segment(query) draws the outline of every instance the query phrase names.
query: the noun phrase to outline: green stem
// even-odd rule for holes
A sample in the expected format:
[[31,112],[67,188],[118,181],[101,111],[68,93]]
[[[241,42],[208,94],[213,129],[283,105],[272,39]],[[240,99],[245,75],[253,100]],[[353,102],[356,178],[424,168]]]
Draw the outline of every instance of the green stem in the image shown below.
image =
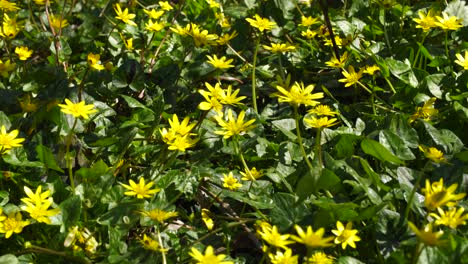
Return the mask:
[[421,173],[418,177],[415,183],[408,199],[407,207],[405,208],[404,217],[403,219],[408,219],[409,212],[411,208],[412,204],[412,201],[414,197],[416,190],[419,186],[423,174]]
[[59,256],[63,258],[68,259],[72,261],[72,263],[88,264],[92,264],[89,261],[83,258],[76,256],[69,255],[64,252],[57,251],[50,249],[32,245],[29,245],[26,250],[22,251],[19,252],[14,255],[18,256],[33,253],[40,253],[52,255]]
[[299,146],[304,159],[309,169],[309,173],[312,172],[313,168],[313,167],[309,160],[307,156],[307,154],[304,148],[304,146],[302,138],[300,131],[299,121],[298,106],[296,105],[293,106],[294,110],[294,114],[296,127],[296,134]]
[[160,246],[163,250],[161,250],[163,264],[166,264],[167,263],[166,256],[165,252],[164,251],[162,240],[159,229],[158,227],[157,231],[158,239]]
[[83,76],[83,78],[80,83],[78,93],[78,101],[81,101],[82,99],[82,95],[84,87],[84,82],[89,72],[90,68],[89,66],[88,66]]
[[254,54],[253,60],[252,79],[252,102],[255,113],[259,114],[258,113],[257,101],[256,90],[256,71],[257,55],[260,44],[260,38],[259,36],[256,40],[256,44]]
[[415,264],[418,262],[419,256],[421,255],[423,248],[424,250],[425,245],[422,245],[420,241],[419,240],[416,246],[415,251],[413,254],[412,262],[410,263]]
[[387,45],[390,51],[390,53],[392,52],[392,48],[390,42],[387,30],[386,19],[386,11],[387,10],[383,9],[383,14],[382,18],[383,18],[382,20],[384,28],[384,34],[386,42]]
[[278,53],[278,57],[279,67],[280,75],[284,84],[285,81],[287,79],[285,78],[284,69],[282,64],[281,53]]
[[77,118],[75,118],[73,125],[67,137],[66,142],[66,154],[65,152],[66,161],[69,175],[70,185],[71,183],[72,192],[75,193],[75,188],[74,177],[72,167],[72,161],[70,155],[70,149],[71,141],[73,134],[75,128],[77,123]]
[[319,169],[322,169],[323,167],[322,151],[321,144],[321,136],[322,128],[318,128],[317,130],[316,139],[315,145],[316,143],[315,155],[317,156],[319,164]]
[[446,30],[445,33],[445,48],[447,59],[449,59],[449,55],[448,44],[448,30]]

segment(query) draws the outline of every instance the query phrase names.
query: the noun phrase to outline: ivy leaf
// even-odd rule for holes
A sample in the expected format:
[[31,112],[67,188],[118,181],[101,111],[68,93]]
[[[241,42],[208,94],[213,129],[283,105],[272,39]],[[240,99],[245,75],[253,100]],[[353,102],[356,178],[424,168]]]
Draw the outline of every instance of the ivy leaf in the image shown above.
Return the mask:
[[404,162],[394,155],[382,145],[378,142],[374,140],[368,139],[364,139],[361,143],[361,147],[363,151],[367,154],[372,156],[382,161],[383,162],[389,162],[397,164],[401,164]]

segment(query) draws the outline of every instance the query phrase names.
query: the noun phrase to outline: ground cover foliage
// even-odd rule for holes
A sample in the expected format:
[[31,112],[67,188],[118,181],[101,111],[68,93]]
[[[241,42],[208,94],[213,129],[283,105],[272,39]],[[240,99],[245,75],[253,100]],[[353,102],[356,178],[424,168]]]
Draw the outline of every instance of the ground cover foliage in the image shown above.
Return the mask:
[[1,1],[0,122],[0,263],[357,263],[468,263],[466,197],[468,152],[466,148],[468,111],[468,4],[464,1],[403,1],[381,0],[365,1],[245,0],[113,1],[39,0]]

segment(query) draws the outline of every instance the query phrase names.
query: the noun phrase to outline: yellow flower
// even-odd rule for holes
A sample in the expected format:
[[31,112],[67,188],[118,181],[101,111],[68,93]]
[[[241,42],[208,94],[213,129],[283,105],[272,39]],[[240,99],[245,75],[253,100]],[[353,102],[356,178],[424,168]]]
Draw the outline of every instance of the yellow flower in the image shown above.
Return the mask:
[[128,8],[125,8],[125,10],[123,12],[119,3],[116,3],[114,6],[114,10],[118,16],[114,17],[120,20],[129,25],[133,26],[137,26],[137,24],[131,19],[133,19],[137,16],[134,14],[130,14]]
[[238,89],[233,92],[232,91],[232,85],[228,85],[227,90],[222,90],[221,97],[221,103],[227,105],[241,105],[240,101],[241,101],[246,98],[245,96],[241,96],[237,97],[237,96],[240,91],[239,89]]
[[359,82],[359,80],[362,76],[363,72],[363,69],[356,73],[353,66],[350,65],[348,68],[348,71],[347,71],[343,69],[343,74],[345,78],[343,79],[339,79],[339,82],[344,82],[345,84],[346,82],[345,87],[347,87],[351,86]]
[[51,15],[50,18],[50,26],[54,28],[54,29],[58,31],[68,26],[69,25],[67,20],[62,18],[63,17],[57,17],[53,15]]
[[298,236],[292,235],[291,238],[299,243],[303,244],[310,248],[325,247],[329,247],[333,245],[334,244],[330,243],[333,239],[333,237],[326,237],[324,238],[323,236],[325,232],[324,228],[321,228],[314,232],[311,226],[308,226],[306,232],[299,226],[295,224],[295,228],[297,232]]
[[278,97],[278,102],[286,102],[298,106],[302,104],[309,106],[314,106],[320,103],[314,99],[320,99],[324,97],[323,92],[316,93],[312,93],[315,87],[315,86],[311,84],[305,87],[303,83],[295,82],[289,91],[284,88],[280,86],[276,86],[279,93],[274,94]]
[[198,107],[201,110],[207,111],[211,109],[214,109],[216,112],[221,113],[223,106],[220,101],[220,100],[215,97],[211,97],[205,92],[207,91],[199,91],[205,99],[206,101],[200,103]]
[[18,55],[20,60],[26,60],[32,55],[33,51],[34,50],[29,50],[28,47],[16,47],[15,49],[15,53]]
[[105,69],[105,67],[104,66],[100,64],[100,55],[98,54],[89,53],[87,57],[87,60],[88,64],[90,67],[99,71]]
[[164,29],[165,26],[164,23],[155,22],[155,23],[150,19],[149,18],[148,23],[145,24],[145,28],[149,31],[153,32],[157,32],[163,29]]
[[235,31],[234,30],[231,34],[227,33],[220,36],[217,40],[217,44],[220,45],[225,45],[231,40],[237,36],[239,34]]
[[201,30],[199,26],[195,24],[191,23],[191,30],[189,31],[189,35],[193,37],[194,42],[197,47],[204,45],[211,45],[216,43],[215,40],[219,37],[215,34],[209,34],[207,30]]
[[[46,1],[47,0],[32,0],[38,5],[45,5]],[[48,1],[51,3],[54,1],[52,0]]]
[[167,2],[169,1],[159,1],[158,3],[162,10],[163,9],[165,11],[169,11],[173,9],[173,7]]
[[184,27],[179,26],[181,25],[176,25],[174,29],[174,27],[170,27],[170,30],[177,34],[181,35],[182,36],[186,36],[190,34],[191,28],[191,24],[188,24]]
[[366,66],[363,72],[370,75],[374,75],[375,72],[380,70],[380,67],[376,65],[368,66],[370,65]]
[[448,187],[450,188],[445,188],[442,177],[438,182],[434,182],[431,184],[426,178],[425,187],[422,191],[425,195],[425,200],[424,202],[426,207],[431,211],[437,208],[445,205],[452,206],[456,204],[456,201],[460,200],[465,197],[466,193],[454,194],[454,192],[459,185],[455,183]]
[[222,127],[222,130],[218,130],[213,133],[221,135],[226,139],[236,135],[240,135],[254,127],[253,123],[255,122],[255,119],[252,119],[244,123],[245,111],[241,111],[239,115],[237,116],[237,120],[233,117],[233,113],[231,109],[228,109],[227,120],[224,120],[220,113],[214,117],[218,123],[218,125]]
[[6,129],[4,125],[2,125],[0,132],[0,155],[6,153],[11,149],[15,147],[21,147],[21,143],[26,139],[23,138],[17,138],[19,132],[18,130],[14,130],[8,133],[7,133]]
[[191,251],[189,254],[196,262],[198,264],[234,264],[234,262],[228,261],[223,261],[226,257],[226,255],[222,254],[218,255],[214,254],[214,250],[212,246],[208,246],[205,250],[205,253],[203,254],[195,248],[191,247]]
[[169,143],[173,141],[178,137],[182,137],[188,135],[195,135],[189,132],[194,128],[195,124],[196,123],[189,124],[190,119],[189,117],[185,117],[182,121],[183,122],[179,122],[178,116],[174,113],[172,120],[170,118],[169,121],[170,129],[163,128],[160,132],[162,136],[163,141],[167,143]]
[[250,181],[254,181],[259,178],[263,176],[263,173],[260,171],[259,171],[254,167],[248,171],[247,170],[244,172],[240,172],[240,173],[242,176],[241,180]]
[[304,31],[301,31],[301,35],[306,38],[309,39],[311,39],[315,37],[318,33],[317,31],[313,31],[309,29],[308,29]]
[[314,108],[309,110],[308,113],[314,114],[318,116],[330,116],[332,117],[339,113],[332,110],[328,105],[324,105],[320,104],[321,105],[318,105]]
[[456,54],[456,56],[458,60],[455,60],[455,64],[456,63],[461,66],[466,70],[468,70],[468,51],[465,51],[464,56],[464,57],[459,53]]
[[426,101],[422,107],[416,107],[416,111],[409,119],[410,123],[414,121],[418,118],[423,118],[423,120],[429,121],[432,117],[438,114],[438,110],[434,108],[434,104],[436,100],[436,98],[431,98],[427,101]]
[[335,244],[342,244],[342,248],[345,249],[347,245],[349,245],[353,248],[356,248],[355,242],[360,241],[360,237],[356,235],[359,231],[355,229],[352,229],[352,222],[348,222],[345,229],[343,224],[339,221],[337,221],[336,226],[337,224],[337,228],[336,230],[332,230],[332,233],[336,235],[335,241],[334,239]]
[[9,76],[9,72],[13,71],[15,69],[16,65],[15,63],[10,64],[10,60],[7,60],[5,63],[0,60],[0,74],[5,78]]
[[266,225],[260,225],[261,231],[258,231],[258,233],[262,239],[270,245],[279,248],[287,249],[287,245],[288,245],[295,242],[292,241],[287,239],[291,236],[287,234],[285,235],[281,235],[278,231],[277,226],[273,226],[273,227]]
[[346,52],[344,52],[340,57],[339,61],[334,55],[329,61],[328,60],[325,64],[330,67],[335,68],[343,68],[348,58],[348,53]]
[[419,148],[423,153],[425,157],[437,163],[440,163],[445,161],[444,155],[441,151],[436,148],[432,147],[427,147],[420,145],[419,144]]
[[[341,47],[343,43],[343,39],[339,36],[334,36],[335,42],[338,47]],[[331,39],[330,38],[326,38],[328,39],[325,39],[325,41],[324,45],[327,46],[332,46],[333,44]]]
[[4,21],[1,28],[0,33],[1,36],[7,38],[11,39],[15,37],[20,31],[20,27],[17,22],[16,19],[16,17],[12,18],[9,17],[8,14],[4,14]]
[[16,6],[16,3],[12,3],[6,0],[0,0],[0,9],[5,12],[9,12],[19,10],[20,8]]
[[434,23],[436,24],[436,25],[445,30],[456,30],[462,27],[461,21],[458,17],[454,16],[450,16],[450,18],[447,13],[444,12],[442,13],[443,17],[437,16],[436,15],[436,19],[439,21]]
[[319,23],[319,19],[318,18],[314,18],[310,16],[306,17],[307,16],[302,16],[301,19],[301,23],[299,25],[306,27],[308,27],[314,24]]
[[21,233],[24,227],[28,225],[29,225],[29,221],[24,221],[22,220],[22,216],[20,212],[13,212],[7,215],[6,219],[2,214],[2,217],[4,220],[0,222],[0,233],[5,233],[5,238],[9,238],[14,233]]
[[436,27],[436,20],[433,14],[433,10],[429,10],[427,14],[424,13],[424,11],[420,10],[419,9],[418,14],[419,18],[414,18],[413,21],[414,21],[419,25],[416,25],[416,28],[421,28],[425,32],[429,31],[432,28]]
[[234,67],[231,63],[233,62],[233,59],[227,59],[225,58],[227,57],[223,56],[220,58],[219,59],[216,55],[210,56],[211,55],[207,55],[208,61],[212,66],[218,69],[226,69]]
[[154,221],[158,222],[162,224],[163,223],[168,219],[178,216],[178,213],[176,212],[170,212],[158,209],[152,209],[154,210],[146,211],[142,211],[141,213]]
[[168,251],[162,247],[156,240],[144,234],[143,239],[140,240],[140,241],[145,249],[158,252],[163,252]]
[[462,215],[464,211],[463,207],[458,208],[454,207],[450,208],[450,210],[446,212],[438,206],[437,210],[439,214],[431,213],[430,212],[430,216],[434,217],[435,219],[434,223],[437,225],[444,225],[449,227],[453,229],[455,229],[460,225],[464,225],[466,224],[466,220],[468,220],[468,214]]
[[333,264],[333,258],[322,252],[314,252],[309,258],[307,263],[310,264]]
[[433,228],[432,224],[428,224],[421,230],[418,229],[412,222],[408,222],[408,224],[410,228],[416,235],[420,241],[429,246],[435,246],[439,245],[442,241],[438,239],[443,235],[443,231],[441,230],[437,232],[433,232],[432,230]]
[[128,196],[134,196],[138,199],[150,198],[153,194],[157,193],[161,190],[159,188],[153,189],[150,188],[155,184],[152,181],[147,184],[145,182],[145,178],[141,177],[138,184],[136,184],[133,180],[129,180],[129,185],[124,184],[120,184],[129,191],[124,192],[124,194]]
[[133,38],[125,39],[125,38],[121,33],[120,36],[126,48],[126,49],[131,50],[133,50],[134,49],[133,44]]
[[271,43],[271,46],[263,45],[264,49],[271,51],[273,53],[283,53],[293,51],[297,48],[296,47],[283,43]]
[[224,174],[223,181],[223,187],[224,187],[230,190],[234,191],[241,187],[242,187],[242,183],[241,185],[235,177],[234,177],[232,172],[228,172],[230,173],[228,175]]
[[31,95],[30,94],[26,94],[23,98],[19,99],[19,102],[20,106],[24,112],[33,112],[37,111],[38,107],[38,103],[37,100],[31,99]]
[[229,19],[229,18],[224,15],[224,13],[220,12],[215,14],[216,19],[218,19],[218,24],[223,28],[230,28],[231,26]]
[[145,9],[143,11],[152,19],[158,19],[166,12],[162,11],[156,11],[156,9],[152,9],[149,11]]
[[76,251],[81,251],[81,247],[85,247],[86,251],[92,254],[96,253],[96,250],[99,244],[96,240],[95,238],[87,228],[81,229],[80,231],[78,226],[74,226],[67,235],[66,240],[65,238],[64,245],[65,247],[69,247],[73,244],[73,250]]
[[51,224],[50,216],[56,215],[60,212],[60,208],[49,209],[53,202],[53,198],[49,196],[51,195],[49,190],[42,193],[42,187],[40,186],[37,188],[35,194],[31,189],[24,185],[24,190],[27,196],[26,198],[22,198],[21,201],[26,204],[20,207],[22,210],[28,212],[30,215],[30,217],[42,223]]
[[270,19],[260,17],[258,14],[255,14],[255,19],[250,18],[246,18],[246,21],[250,23],[251,26],[256,28],[260,30],[260,32],[263,32],[265,30],[270,30],[274,28],[276,28],[276,23],[269,20]]
[[203,208],[201,213],[202,219],[202,220],[205,224],[206,225],[208,230],[212,230],[214,226],[214,222],[210,216],[209,216],[211,212],[207,209]]
[[91,114],[96,112],[98,111],[94,109],[94,104],[86,105],[84,100],[78,103],[74,103],[69,100],[70,99],[65,99],[65,104],[58,104],[58,105],[61,109],[62,112],[66,114],[70,114],[74,116],[75,117],[82,117],[85,119],[89,119],[89,114]]
[[184,152],[188,148],[190,148],[194,146],[198,140],[199,139],[194,139],[190,137],[187,135],[182,136],[177,134],[173,141],[167,142],[169,151],[170,150],[176,150]]
[[288,248],[284,253],[278,250],[274,256],[271,252],[269,255],[270,261],[272,264],[297,264],[298,262],[298,256],[296,255],[292,255],[292,250]]
[[205,1],[209,4],[210,8],[216,9],[214,8],[220,8],[220,4],[214,0],[207,0]]

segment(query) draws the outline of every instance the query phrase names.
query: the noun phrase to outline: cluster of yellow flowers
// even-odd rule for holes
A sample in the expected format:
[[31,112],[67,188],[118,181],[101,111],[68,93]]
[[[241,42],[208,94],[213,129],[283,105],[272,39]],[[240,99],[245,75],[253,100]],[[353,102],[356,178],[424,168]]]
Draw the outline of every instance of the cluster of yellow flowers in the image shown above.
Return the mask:
[[[321,248],[329,247],[333,246],[332,241],[336,244],[341,244],[342,249],[346,249],[348,245],[353,248],[357,248],[355,242],[362,240],[357,236],[358,230],[352,228],[352,222],[348,222],[345,227],[339,220],[336,224],[336,229],[331,231],[335,236],[324,237],[325,229],[321,228],[314,232],[311,226],[308,226],[305,231],[299,225],[294,226],[298,235],[285,234],[283,235],[279,233],[277,226],[272,226],[266,222],[259,223],[257,233],[262,240],[266,243],[262,249],[267,253],[271,263],[276,264],[286,263],[293,264],[299,263],[299,255],[293,255],[292,249],[288,245],[293,244],[295,242],[305,245],[310,253],[306,258],[307,263],[333,263],[333,257],[319,250]],[[216,255],[212,246],[208,246],[205,250],[204,254],[194,247],[190,254],[197,263],[225,263],[223,264],[234,263],[231,261],[225,261],[226,255],[222,254]]]
[[442,11],[442,16],[435,15],[434,10],[430,9],[427,13],[422,10],[419,10],[418,13],[419,18],[415,18],[413,19],[417,24],[416,28],[420,28],[426,32],[433,28],[439,28],[445,30],[456,30],[462,27],[461,21],[462,20],[455,16],[450,16],[446,13]]
[[[28,187],[24,185],[24,190],[27,196],[27,197],[20,199],[24,203],[20,207],[21,210],[29,213],[30,217],[39,223],[51,224],[51,219],[49,218],[60,213],[60,208],[48,209],[53,203],[50,190],[42,192],[42,186],[38,187],[35,193]],[[33,223],[29,220],[23,220],[21,212],[12,210],[5,215],[3,213],[3,208],[0,208],[0,233],[4,233],[6,238],[8,238],[14,233],[21,233],[24,227]]]
[[183,121],[179,123],[179,119],[175,113],[172,120],[169,119],[170,130],[165,128],[160,129],[160,133],[164,142],[168,145],[168,149],[172,150],[176,150],[184,152],[188,148],[193,147],[198,140],[199,139],[193,138],[196,134],[190,132],[195,127],[195,123],[189,124],[190,118],[186,116]]
[[[455,229],[460,225],[465,225],[468,218],[468,214],[464,214],[464,208],[455,206],[459,200],[463,199],[466,195],[465,193],[453,194],[459,185],[455,183],[447,188],[444,186],[443,177],[440,180],[432,183],[426,178],[425,187],[421,190],[425,195],[424,203],[429,212],[430,216],[434,219],[428,223],[420,230],[411,222],[408,223],[410,228],[423,243],[430,246],[439,246],[442,242],[441,237],[444,233],[443,230],[435,231],[433,227],[443,225]],[[443,207],[448,207],[448,211],[444,211]],[[437,210],[438,214],[432,211]]]

